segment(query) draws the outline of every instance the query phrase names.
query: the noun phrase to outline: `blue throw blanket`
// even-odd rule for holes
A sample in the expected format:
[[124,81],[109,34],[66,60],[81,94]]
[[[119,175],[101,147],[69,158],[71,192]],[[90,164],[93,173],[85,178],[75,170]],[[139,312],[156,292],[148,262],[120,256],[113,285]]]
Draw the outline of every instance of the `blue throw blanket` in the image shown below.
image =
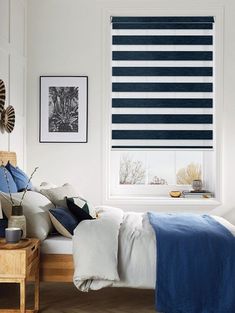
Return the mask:
[[227,229],[208,215],[180,214],[166,214],[148,213],[149,220],[156,234],[157,250],[156,304],[157,311],[167,313],[235,313],[235,238]]

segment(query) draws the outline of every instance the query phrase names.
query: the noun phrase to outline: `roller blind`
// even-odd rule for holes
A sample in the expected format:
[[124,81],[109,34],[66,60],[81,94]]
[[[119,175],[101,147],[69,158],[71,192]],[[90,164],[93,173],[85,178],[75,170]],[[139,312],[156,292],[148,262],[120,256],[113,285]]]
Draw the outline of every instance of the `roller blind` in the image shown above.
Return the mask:
[[214,18],[210,16],[144,17],[121,17],[115,16],[111,18],[112,34],[112,149],[213,149],[213,50]]

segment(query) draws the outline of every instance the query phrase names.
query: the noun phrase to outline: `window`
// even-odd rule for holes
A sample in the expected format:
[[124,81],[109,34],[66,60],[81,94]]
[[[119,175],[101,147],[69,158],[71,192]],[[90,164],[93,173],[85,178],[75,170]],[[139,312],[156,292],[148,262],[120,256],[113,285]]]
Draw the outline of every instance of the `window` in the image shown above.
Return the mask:
[[156,150],[140,151],[134,151],[111,151],[111,170],[110,181],[111,185],[110,191],[111,195],[118,196],[124,195],[129,196],[133,195],[142,197],[147,196],[166,196],[172,189],[181,190],[190,189],[192,181],[195,179],[202,179],[204,183],[205,189],[214,190],[213,181],[213,151],[160,151]]
[[174,187],[178,189],[188,189],[193,179],[202,178],[207,188],[213,190],[212,176],[214,159],[213,145],[214,129],[213,121],[214,99],[213,83],[214,51],[213,39],[214,33],[214,18],[210,16],[158,17],[123,17],[114,16],[111,23],[112,31],[112,92],[111,153],[110,171],[111,195],[130,195],[134,194],[143,195],[165,195]]

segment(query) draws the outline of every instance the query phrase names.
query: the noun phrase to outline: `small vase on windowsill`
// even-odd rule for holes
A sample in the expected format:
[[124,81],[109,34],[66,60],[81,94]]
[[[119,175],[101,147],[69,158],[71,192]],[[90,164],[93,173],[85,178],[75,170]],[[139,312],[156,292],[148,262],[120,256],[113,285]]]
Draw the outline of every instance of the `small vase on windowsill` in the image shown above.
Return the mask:
[[23,207],[20,205],[16,205],[12,206],[12,214],[9,219],[8,222],[8,227],[17,227],[22,229],[23,233],[22,238],[26,238],[26,219],[24,215],[23,214]]
[[200,179],[195,179],[194,181],[193,179],[192,186],[193,190],[196,192],[200,192],[202,189],[202,180]]

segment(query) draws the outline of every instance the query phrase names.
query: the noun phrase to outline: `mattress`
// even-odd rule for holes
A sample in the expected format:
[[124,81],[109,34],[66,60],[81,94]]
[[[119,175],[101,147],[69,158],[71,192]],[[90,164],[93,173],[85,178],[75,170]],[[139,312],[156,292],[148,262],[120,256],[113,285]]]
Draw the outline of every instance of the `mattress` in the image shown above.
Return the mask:
[[45,240],[41,243],[41,252],[44,254],[68,254],[72,255],[72,239],[57,235],[53,235],[55,236],[50,236]]
[[[44,254],[65,254],[72,255],[72,239],[68,238],[58,235],[49,236],[49,237],[41,243],[41,252]],[[235,236],[235,226],[232,226],[229,222],[222,218],[217,216],[213,216],[215,219],[231,231],[234,236]]]

